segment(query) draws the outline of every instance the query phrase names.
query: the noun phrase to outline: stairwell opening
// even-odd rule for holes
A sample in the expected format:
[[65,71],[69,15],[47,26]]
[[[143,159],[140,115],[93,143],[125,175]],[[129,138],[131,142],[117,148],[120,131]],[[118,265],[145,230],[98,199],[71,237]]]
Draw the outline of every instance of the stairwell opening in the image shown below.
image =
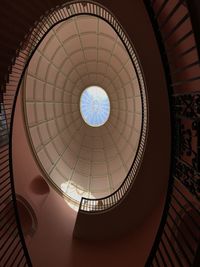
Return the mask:
[[[99,199],[113,194],[122,184],[131,171],[131,178],[120,196],[124,194],[134,181],[143,153],[147,128],[147,107],[144,81],[141,69],[134,48],[121,28],[116,29],[109,21],[110,14],[106,13],[99,16],[91,14],[77,14],[56,24],[46,35],[36,50],[31,59],[23,81],[25,122],[30,142],[35,158],[43,172],[45,177],[76,211],[83,197],[89,199]],[[89,107],[88,103],[83,105],[85,92],[92,89],[94,85],[102,92],[105,98],[105,103],[100,104],[101,94],[95,93],[96,100],[92,100],[91,106],[96,118],[85,117],[83,106]],[[99,115],[101,110],[104,115]]]

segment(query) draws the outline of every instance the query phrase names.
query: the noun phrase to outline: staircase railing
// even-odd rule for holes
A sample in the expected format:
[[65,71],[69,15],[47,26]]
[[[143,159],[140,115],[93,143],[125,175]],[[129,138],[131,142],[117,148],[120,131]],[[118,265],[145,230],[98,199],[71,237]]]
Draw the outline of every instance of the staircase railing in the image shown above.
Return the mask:
[[199,144],[200,146],[200,111],[199,107],[200,101],[200,70],[198,49],[199,45],[196,33],[200,36],[200,31],[196,32],[197,26],[193,27],[194,15],[191,10],[195,1],[163,0],[144,0],[153,27],[158,44],[165,71],[170,103],[171,111],[173,146],[171,158],[172,163],[166,202],[160,226],[153,246],[149,257],[145,266],[200,266],[199,252],[200,240],[200,155]]
[[9,78],[9,82],[4,90],[0,104],[1,109],[0,110],[0,266],[4,267],[9,266],[32,266],[28,252],[25,243],[20,223],[17,209],[17,205],[14,186],[14,181],[12,171],[12,157],[10,156],[12,153],[12,134],[13,107],[15,104],[15,98],[16,88],[19,80],[17,73],[18,72],[17,68],[14,68],[12,73]]
[[[131,42],[128,38],[119,22],[115,18],[107,9],[99,4],[95,3],[91,1],[83,1],[81,2],[70,2],[57,7],[49,14],[43,17],[34,30],[28,38],[28,42],[31,44],[36,45],[31,42],[35,42],[35,33],[39,32],[39,36],[43,38],[45,32],[49,30],[57,23],[61,21],[69,18],[76,15],[86,15],[88,14],[99,17],[107,21],[112,28],[117,32],[119,37],[124,45],[129,55],[135,69],[139,84],[140,88],[142,109],[142,129],[140,137],[139,144],[134,160],[130,169],[128,173],[120,187],[114,192],[106,197],[95,199],[86,198],[82,197],[79,207],[79,212],[101,212],[113,207],[115,205],[117,205],[128,192],[133,184],[136,174],[142,158],[145,147],[145,143],[147,132],[147,106],[146,95],[145,82],[143,78],[142,68],[140,67],[140,63],[137,56],[136,52]],[[43,32],[40,32],[40,29],[43,29]]]

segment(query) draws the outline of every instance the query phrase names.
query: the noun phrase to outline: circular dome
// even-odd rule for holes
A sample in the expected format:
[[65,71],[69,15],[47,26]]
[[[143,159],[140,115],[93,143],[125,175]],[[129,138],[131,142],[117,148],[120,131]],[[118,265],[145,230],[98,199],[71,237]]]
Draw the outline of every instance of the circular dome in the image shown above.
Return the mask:
[[90,86],[83,91],[81,95],[80,102],[80,111],[83,119],[89,126],[96,127],[103,126],[101,125],[105,124],[109,117],[110,111],[110,102],[107,94],[104,89],[98,86]]
[[[129,171],[137,154],[142,128],[143,115],[146,111],[146,103],[141,100],[146,98],[141,95],[138,77],[142,75],[134,70],[139,68],[137,64],[134,68],[133,61],[137,61],[134,52],[131,57],[121,39],[111,25],[99,17],[88,15],[76,15],[54,26],[47,34],[36,50],[29,64],[24,80],[24,88],[25,120],[30,141],[37,161],[49,180],[68,201],[74,203],[79,203],[82,197],[97,198],[109,195],[119,188]],[[106,111],[101,119],[85,121],[83,109],[80,113],[80,100],[84,100],[84,91],[94,85],[98,88],[105,88],[109,99],[105,100]],[[94,110],[102,109],[98,95],[97,102],[93,101]],[[94,126],[101,125],[101,127],[90,127]]]

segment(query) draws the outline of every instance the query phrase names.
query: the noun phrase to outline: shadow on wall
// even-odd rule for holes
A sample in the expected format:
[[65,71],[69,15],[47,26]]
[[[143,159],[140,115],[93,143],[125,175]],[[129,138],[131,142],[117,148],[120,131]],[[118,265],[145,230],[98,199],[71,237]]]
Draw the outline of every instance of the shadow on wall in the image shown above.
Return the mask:
[[36,175],[36,178],[32,180],[30,184],[30,188],[32,192],[38,195],[45,195],[49,193],[50,191],[49,186],[42,176],[38,175],[37,177]]

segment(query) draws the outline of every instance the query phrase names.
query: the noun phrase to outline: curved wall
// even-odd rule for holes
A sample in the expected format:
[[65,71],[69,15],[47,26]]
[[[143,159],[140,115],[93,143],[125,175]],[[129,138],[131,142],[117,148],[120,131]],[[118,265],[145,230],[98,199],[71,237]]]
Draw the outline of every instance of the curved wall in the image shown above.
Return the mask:
[[[27,138],[23,117],[21,95],[19,95],[15,114],[13,140],[13,166],[16,192],[24,197],[32,207],[36,215],[37,221],[37,228],[33,236],[26,238],[26,243],[33,265],[33,266],[42,267],[46,266],[51,267],[59,266],[60,267],[84,267],[93,266],[100,267],[104,266],[108,267],[114,264],[117,267],[124,265],[127,267],[132,267],[133,262],[138,267],[144,267],[145,262],[152,245],[156,231],[162,212],[162,208],[163,198],[161,198],[151,212],[139,227],[134,227],[133,231],[126,236],[117,240],[102,242],[86,242],[73,239],[73,231],[77,215],[75,211],[69,207],[68,203],[50,186],[49,191],[44,193],[38,192],[43,186],[38,187],[38,175],[41,179],[42,174],[33,158],[32,153]],[[100,219],[98,227],[99,230],[102,225]],[[24,156],[19,158],[19,151]],[[37,184],[37,190],[32,186]],[[140,206],[139,201],[136,205]],[[119,223],[115,221],[115,225]]]

